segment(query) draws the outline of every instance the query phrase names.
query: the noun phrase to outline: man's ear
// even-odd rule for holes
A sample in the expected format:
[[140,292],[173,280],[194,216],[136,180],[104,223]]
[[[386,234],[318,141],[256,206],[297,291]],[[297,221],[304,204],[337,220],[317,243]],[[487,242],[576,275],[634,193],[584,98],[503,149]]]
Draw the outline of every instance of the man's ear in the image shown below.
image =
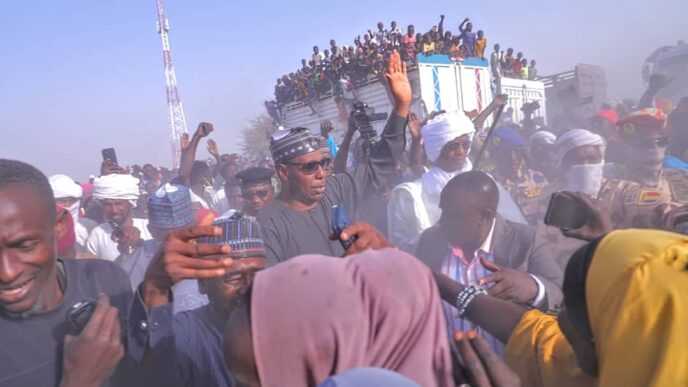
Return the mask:
[[289,176],[288,172],[288,168],[286,165],[282,164],[277,164],[276,167],[276,171],[280,181],[284,182],[288,181],[288,176]]

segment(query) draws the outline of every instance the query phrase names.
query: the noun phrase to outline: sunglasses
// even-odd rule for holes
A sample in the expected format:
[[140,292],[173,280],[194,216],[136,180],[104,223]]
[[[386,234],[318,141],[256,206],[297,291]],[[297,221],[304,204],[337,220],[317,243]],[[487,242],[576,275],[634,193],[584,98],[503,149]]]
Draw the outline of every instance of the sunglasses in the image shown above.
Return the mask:
[[261,199],[266,199],[269,194],[269,192],[266,188],[265,190],[261,190],[253,191],[242,192],[242,197],[245,199],[249,200],[253,198],[253,197],[257,197]]
[[288,162],[284,164],[296,166],[303,172],[307,174],[312,174],[316,172],[320,167],[324,170],[328,170],[331,164],[332,160],[329,158],[325,158],[318,161],[314,161],[306,163],[292,163]]

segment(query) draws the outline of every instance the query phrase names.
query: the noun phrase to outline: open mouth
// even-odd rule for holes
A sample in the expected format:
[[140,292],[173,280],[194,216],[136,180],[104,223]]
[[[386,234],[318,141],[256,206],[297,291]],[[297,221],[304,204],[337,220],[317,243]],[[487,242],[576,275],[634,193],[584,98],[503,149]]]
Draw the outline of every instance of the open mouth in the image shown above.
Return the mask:
[[36,277],[30,277],[23,281],[13,285],[5,287],[0,288],[0,302],[4,304],[11,304],[16,303],[22,300],[28,293],[31,288],[33,281]]
[[238,284],[242,282],[244,277],[242,273],[240,272],[233,272],[235,273],[230,273],[226,274],[224,278],[224,282],[228,284]]

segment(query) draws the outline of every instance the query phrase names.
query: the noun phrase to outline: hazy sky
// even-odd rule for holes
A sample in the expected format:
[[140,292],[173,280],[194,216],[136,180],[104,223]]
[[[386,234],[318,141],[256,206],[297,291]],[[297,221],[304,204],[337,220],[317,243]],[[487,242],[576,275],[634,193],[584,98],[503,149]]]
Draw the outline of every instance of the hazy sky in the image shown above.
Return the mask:
[[[166,0],[171,27],[171,42],[180,90],[191,132],[200,120],[214,122],[220,150],[232,150],[246,121],[262,111],[262,101],[271,95],[276,77],[295,69],[316,43],[322,47],[333,37],[340,44],[350,44],[354,37],[375,26],[375,22],[396,20],[403,29],[412,22],[418,31],[428,29],[442,12],[448,16],[446,27],[455,32],[462,17],[471,16],[477,29],[485,29],[489,47],[497,42],[524,52],[529,59],[537,59],[541,75],[572,69],[576,63],[600,64],[607,70],[610,97],[637,97],[642,90],[639,67],[654,48],[688,38],[688,0],[626,1],[595,0],[565,1],[483,1],[463,2],[443,0],[429,1],[294,1]],[[0,26],[0,155],[33,163],[48,174],[66,173],[80,179],[99,170],[101,148],[114,146],[123,165],[148,162],[165,165],[171,164],[160,40],[156,32],[154,0],[29,0],[25,1],[3,1]]]

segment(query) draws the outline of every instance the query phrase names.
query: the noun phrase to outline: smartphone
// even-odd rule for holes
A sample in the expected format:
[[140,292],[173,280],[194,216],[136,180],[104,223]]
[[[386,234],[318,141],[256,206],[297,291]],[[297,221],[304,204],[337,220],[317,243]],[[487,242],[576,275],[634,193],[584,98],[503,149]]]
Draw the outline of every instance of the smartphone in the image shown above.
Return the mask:
[[577,201],[561,192],[557,192],[552,194],[547,211],[545,216],[544,223],[565,230],[573,230],[578,229],[585,225],[589,216],[588,209]]
[[102,150],[102,155],[103,161],[108,160],[112,161],[114,164],[118,165],[118,162],[115,150],[114,148],[106,148]]
[[331,227],[333,235],[337,237],[345,251],[346,249],[347,251],[356,240],[358,237],[354,236],[346,240],[341,238],[341,234],[351,223],[348,216],[347,212],[345,208],[338,205],[333,205],[331,211],[331,223],[332,221]]
[[92,301],[86,301],[78,302],[71,307],[68,312],[67,316],[67,320],[71,330],[71,334],[77,335],[81,333],[90,319],[94,312],[96,307],[96,302],[91,300]]

